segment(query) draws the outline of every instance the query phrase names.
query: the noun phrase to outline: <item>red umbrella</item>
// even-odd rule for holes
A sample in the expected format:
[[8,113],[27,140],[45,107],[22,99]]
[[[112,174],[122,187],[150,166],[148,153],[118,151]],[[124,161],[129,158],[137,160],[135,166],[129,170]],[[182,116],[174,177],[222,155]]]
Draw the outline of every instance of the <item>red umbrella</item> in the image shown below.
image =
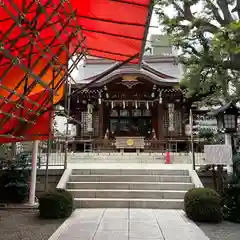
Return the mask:
[[[111,59],[118,61],[125,61],[132,56],[139,54],[136,58],[132,59],[131,63],[140,63],[152,8],[152,0],[68,0],[64,1],[56,0],[2,0],[0,8],[0,77],[1,81],[0,90],[0,142],[39,139],[47,139],[49,130],[49,109],[63,98],[64,92],[63,84],[78,60],[87,55]],[[78,59],[69,66],[68,61],[75,55],[79,55]]]

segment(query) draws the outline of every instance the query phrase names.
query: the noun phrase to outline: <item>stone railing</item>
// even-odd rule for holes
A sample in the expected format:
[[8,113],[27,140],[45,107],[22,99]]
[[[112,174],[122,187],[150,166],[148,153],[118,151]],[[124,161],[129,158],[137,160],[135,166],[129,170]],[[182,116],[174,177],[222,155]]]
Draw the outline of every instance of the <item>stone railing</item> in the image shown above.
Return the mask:
[[103,152],[116,151],[116,141],[114,140],[110,140],[105,139],[101,140],[96,140],[92,141],[92,148],[94,152],[98,152],[103,151]]
[[161,152],[165,151],[167,149],[167,145],[166,141],[154,140],[145,140],[144,152],[145,151],[149,152],[147,151]]

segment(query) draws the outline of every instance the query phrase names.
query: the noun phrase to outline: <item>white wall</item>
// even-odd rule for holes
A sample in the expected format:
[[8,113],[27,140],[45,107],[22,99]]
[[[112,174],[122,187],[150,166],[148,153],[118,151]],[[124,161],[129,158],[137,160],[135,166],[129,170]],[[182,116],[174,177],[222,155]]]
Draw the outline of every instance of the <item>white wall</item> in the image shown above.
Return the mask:
[[79,83],[82,82],[83,82],[83,80],[94,76],[99,74],[103,72],[112,66],[114,64],[89,64],[87,65],[82,65],[79,67],[78,74],[76,76],[75,81]]
[[149,65],[158,71],[165,74],[172,76],[176,78],[181,78],[182,74],[180,67],[180,65],[178,65],[171,63],[150,63]]
[[[89,64],[85,66],[80,66],[77,74],[76,75],[75,81],[78,83],[83,83],[85,82],[84,79],[90,78],[103,72],[112,66],[114,64],[101,64],[97,63],[99,64]],[[178,79],[180,79],[182,76],[182,72],[180,68],[180,65],[178,65],[171,63],[149,63],[149,65],[158,71],[163,73],[174,77]]]

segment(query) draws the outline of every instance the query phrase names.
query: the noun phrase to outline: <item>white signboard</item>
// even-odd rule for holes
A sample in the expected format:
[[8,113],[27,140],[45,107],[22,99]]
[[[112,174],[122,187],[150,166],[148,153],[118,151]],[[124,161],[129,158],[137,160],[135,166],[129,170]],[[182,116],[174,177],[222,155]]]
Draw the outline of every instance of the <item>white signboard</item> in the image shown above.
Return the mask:
[[232,164],[232,147],[229,145],[205,145],[204,148],[205,164],[217,164],[228,165]]
[[87,130],[88,132],[92,132],[93,130],[93,123],[92,125],[93,122],[92,113],[88,113],[87,116]]
[[169,119],[169,125],[168,130],[170,131],[174,131],[174,104],[168,104]]
[[92,132],[93,130],[93,115],[92,117],[93,110],[93,106],[92,104],[88,104],[87,107],[88,110],[87,115],[87,130],[88,132]]

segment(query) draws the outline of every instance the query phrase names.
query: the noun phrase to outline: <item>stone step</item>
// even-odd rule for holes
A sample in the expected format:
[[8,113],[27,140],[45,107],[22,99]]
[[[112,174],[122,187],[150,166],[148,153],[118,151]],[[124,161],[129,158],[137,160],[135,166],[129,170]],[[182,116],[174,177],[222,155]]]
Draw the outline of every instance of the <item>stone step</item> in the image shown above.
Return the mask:
[[[150,164],[152,163],[157,164],[155,163],[161,164],[165,164],[165,158],[163,159],[155,158],[157,159],[149,158],[141,159],[137,159],[134,157],[126,159],[125,158],[121,159],[93,159],[89,158],[79,159],[69,159],[69,161],[68,162],[72,164],[89,163],[145,163]],[[173,164],[191,164],[191,159],[189,158],[183,157],[181,158],[171,158],[170,161]]]
[[130,182],[68,182],[67,185],[67,189],[122,189],[143,190],[169,190],[186,191],[194,187],[194,184],[190,183],[174,182],[175,183],[163,182],[134,182],[128,183]]
[[69,179],[70,182],[180,182],[189,183],[192,181],[191,180],[190,176],[186,176],[168,175],[71,175]]
[[183,199],[185,195],[186,191],[179,191],[173,190],[175,191],[169,190],[133,190],[125,189],[121,190],[111,189],[106,189],[102,190],[96,189],[80,189],[82,190],[76,189],[68,189],[68,191],[72,194],[74,198],[119,198],[117,199],[127,198],[132,199],[130,198],[139,199],[143,199],[141,198],[148,199]]
[[129,199],[105,198],[106,199],[100,198],[74,198],[75,203],[75,207],[80,208],[147,208],[168,209],[183,209],[184,203],[183,199]]
[[[125,159],[126,158],[118,159],[112,158],[106,159],[100,158],[85,158],[83,159],[73,158],[69,160],[69,163],[105,163],[120,163],[118,162],[125,163],[158,163],[163,164],[165,163],[165,159],[161,158],[155,158],[157,159],[150,158],[138,159],[134,157],[133,158],[129,158]],[[177,163],[179,161],[173,161]],[[180,160],[179,162],[181,162]]]
[[73,169],[72,171],[72,175],[182,175],[186,176],[189,175],[189,171],[188,170],[170,169],[157,169],[159,170],[153,169]]

